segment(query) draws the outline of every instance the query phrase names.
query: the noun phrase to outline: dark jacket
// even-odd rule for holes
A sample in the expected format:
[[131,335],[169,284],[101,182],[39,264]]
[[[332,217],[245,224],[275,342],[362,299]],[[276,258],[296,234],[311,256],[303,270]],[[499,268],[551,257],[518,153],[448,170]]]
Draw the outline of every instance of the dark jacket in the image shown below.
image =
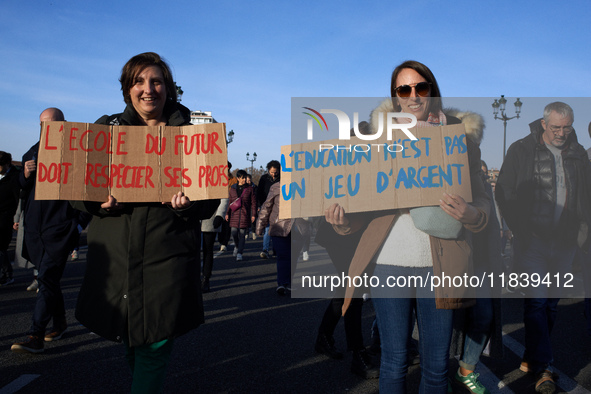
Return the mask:
[[279,219],[280,189],[280,183],[274,183],[270,190],[268,197],[264,204],[262,205],[257,222],[256,229],[257,234],[263,235],[268,224],[270,236],[286,237],[290,234],[293,222],[293,219]]
[[17,208],[19,200],[20,192],[19,175],[20,171],[15,166],[10,166],[5,176],[0,179],[0,219],[2,223],[7,222],[13,223],[13,218]]
[[[495,204],[491,204],[491,211],[487,226],[483,231],[473,234],[472,241],[474,266],[475,274],[480,276],[484,273],[495,277],[504,272],[504,265],[501,253],[500,221],[495,220],[496,213]],[[478,297],[489,298],[492,305],[492,319],[490,329],[490,338],[489,353],[491,357],[503,358],[504,348],[502,338],[502,319],[501,286],[496,286],[485,285],[476,290]],[[464,347],[466,335],[474,323],[471,319],[471,313],[465,313],[470,309],[454,309],[452,342],[450,346],[450,356],[460,355],[460,360],[464,353]],[[485,181],[484,185],[487,193],[492,200],[493,194],[491,185]],[[478,304],[473,307],[478,308]]]
[[13,232],[14,215],[18,206],[20,190],[19,179],[19,171],[15,166],[10,166],[6,174],[0,181],[0,251],[7,249],[12,238]]
[[[92,213],[94,217],[88,229],[88,258],[85,276],[80,290],[76,311],[76,318],[92,331],[110,340],[119,341],[127,337],[131,346],[149,344],[179,336],[205,322],[200,284],[200,219],[210,218],[219,204],[219,200],[195,201],[188,209],[174,211],[170,206],[159,203],[125,203],[122,210],[109,212],[100,208],[101,202],[71,202],[74,206]],[[138,124],[137,116],[132,106],[128,105],[123,113],[100,118],[96,123],[130,125]],[[180,105],[166,112],[167,125],[176,126],[189,124],[189,110]]]
[[280,174],[274,179],[267,173],[260,177],[259,183],[256,190],[256,194],[257,202],[259,207],[263,205],[267,198],[270,189],[273,184],[280,182]]
[[[229,224],[231,228],[248,228],[252,225],[251,218],[256,214],[256,201],[252,187],[245,183],[240,196],[238,194],[239,189],[237,183],[230,187],[229,192],[229,202],[227,212],[228,217],[229,215]],[[231,210],[230,205],[239,198],[241,199],[241,208],[234,211]]]
[[[480,166],[480,150],[467,127],[467,142],[472,194],[472,205],[482,213],[482,220],[474,225],[463,225],[467,231],[463,231],[460,238],[448,240],[429,236],[433,262],[433,274],[440,277],[443,272],[450,276],[472,274],[472,259],[471,236],[469,232],[478,232],[485,228],[490,210],[491,201],[485,191],[481,176],[482,172]],[[375,266],[372,262],[384,243],[400,211],[393,211],[366,212],[349,215],[349,226],[332,226],[339,235],[350,235],[359,231],[363,232],[350,265],[348,273],[349,277],[361,276],[365,273],[371,275]],[[463,288],[445,287],[435,287],[436,307],[440,309],[456,309],[470,306],[474,304],[474,299],[466,296],[466,292]],[[346,297],[343,308],[344,315],[356,291],[353,286],[346,289]],[[460,123],[460,119],[448,115],[448,125]],[[391,105],[391,100],[386,100],[387,105]]]
[[502,215],[512,232],[526,244],[534,235],[542,239],[551,239],[560,240],[566,244],[574,244],[578,238],[581,246],[587,239],[587,227],[590,222],[589,202],[591,198],[589,191],[591,184],[591,167],[585,150],[577,141],[575,132],[571,133],[567,139],[566,146],[562,151],[563,164],[566,178],[567,195],[566,203],[559,221],[556,225],[553,223],[556,200],[556,189],[554,156],[546,146],[542,139],[543,131],[540,118],[530,124],[530,135],[513,143],[509,148],[499,174],[495,193],[497,202]]
[[[23,171],[18,175],[22,189],[24,219],[23,223],[24,231],[24,240],[22,254],[24,258],[30,261],[38,268],[44,253],[49,254],[53,260],[66,262],[69,253],[78,245],[79,235],[77,227],[80,222],[88,222],[88,217],[72,207],[67,201],[55,200],[35,200],[36,182],[36,172],[26,179]],[[37,143],[23,156],[22,163],[38,158],[39,143]]]

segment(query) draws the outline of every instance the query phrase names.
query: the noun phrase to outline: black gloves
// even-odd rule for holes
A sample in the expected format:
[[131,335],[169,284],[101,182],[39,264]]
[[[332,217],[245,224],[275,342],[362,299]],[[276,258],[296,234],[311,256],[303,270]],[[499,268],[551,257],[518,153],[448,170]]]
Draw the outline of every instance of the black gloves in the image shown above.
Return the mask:
[[221,226],[223,219],[221,216],[215,216],[214,220],[213,221],[213,227],[216,228],[220,226]]

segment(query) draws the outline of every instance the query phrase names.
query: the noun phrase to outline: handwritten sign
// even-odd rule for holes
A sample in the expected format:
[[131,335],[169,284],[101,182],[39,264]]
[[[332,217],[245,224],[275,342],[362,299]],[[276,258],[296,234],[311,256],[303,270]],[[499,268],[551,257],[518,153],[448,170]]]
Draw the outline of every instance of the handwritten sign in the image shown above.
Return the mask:
[[174,127],[170,126],[117,126],[67,122],[42,122],[37,172],[36,200],[70,200],[107,201],[109,195],[113,195],[119,202],[154,202],[169,201],[174,194],[182,190],[192,201],[227,197],[228,177],[225,123]]
[[472,201],[466,137],[463,124],[456,125],[410,129],[417,141],[406,138],[389,141],[384,137],[369,143],[354,137],[346,141],[334,140],[282,146],[281,155],[282,172],[281,177],[280,218],[291,218],[324,215],[324,210],[335,202],[343,206],[346,212],[357,212],[438,205],[444,192],[458,194],[468,202]]

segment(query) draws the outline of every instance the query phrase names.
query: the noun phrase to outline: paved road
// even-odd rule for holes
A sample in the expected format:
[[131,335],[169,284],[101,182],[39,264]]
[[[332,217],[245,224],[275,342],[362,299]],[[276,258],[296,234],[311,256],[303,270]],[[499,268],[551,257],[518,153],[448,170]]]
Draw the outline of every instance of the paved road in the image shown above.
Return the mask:
[[[207,323],[176,341],[165,389],[172,393],[378,393],[378,380],[361,380],[350,372],[350,353],[343,360],[335,361],[314,353],[313,348],[318,325],[328,301],[324,299],[279,297],[275,292],[275,259],[264,260],[257,257],[262,245],[260,240],[247,242],[244,262],[235,262],[230,253],[222,254],[215,259],[212,292],[204,295]],[[20,355],[9,352],[10,344],[21,339],[29,324],[36,295],[25,291],[32,278],[32,271],[15,270],[16,284],[0,289],[0,393],[124,393],[129,391],[130,376],[121,345],[103,340],[78,324],[72,315],[85,264],[85,248],[80,260],[68,263],[62,283],[65,295],[69,330],[62,340],[47,344],[45,353],[40,355]],[[579,300],[562,300],[554,338],[557,366],[563,374],[559,381],[563,392],[588,393],[591,388],[591,339],[584,331],[583,305]],[[523,347],[523,332],[521,302],[517,299],[503,300],[505,359],[499,360],[483,357],[480,369],[481,377],[493,392],[510,393],[533,392],[533,380],[517,369]],[[363,321],[367,342],[374,312],[370,301],[365,303]],[[411,367],[409,374],[409,393],[417,392],[420,367]],[[335,335],[337,347],[345,349],[344,331],[341,321]],[[321,249],[312,245],[311,262],[321,263]],[[457,368],[457,362],[452,357],[450,370]]]

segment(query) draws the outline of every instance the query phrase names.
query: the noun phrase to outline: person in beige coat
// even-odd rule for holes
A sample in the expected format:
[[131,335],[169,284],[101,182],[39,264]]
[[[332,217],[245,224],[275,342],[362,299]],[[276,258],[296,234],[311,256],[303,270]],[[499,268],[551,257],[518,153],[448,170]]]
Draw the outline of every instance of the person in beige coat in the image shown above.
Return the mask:
[[[490,207],[490,200],[485,191],[481,176],[479,147],[469,136],[466,140],[469,162],[472,193],[472,203],[468,204],[460,195],[442,194],[440,207],[451,221],[460,223],[460,234],[452,239],[437,238],[417,229],[407,209],[347,214],[340,205],[334,204],[325,211],[325,218],[340,235],[363,232],[349,269],[349,277],[366,274],[377,276],[383,284],[387,278],[417,276],[423,279],[444,274],[451,276],[471,274],[471,244],[470,233],[482,230],[486,225]],[[420,336],[421,374],[420,393],[447,393],[448,353],[452,329],[452,309],[466,307],[475,301],[467,299],[463,288],[438,287],[433,293],[426,288],[408,286],[403,288],[380,287],[372,289],[372,299],[376,312],[382,347],[380,375],[380,393],[404,393],[407,368],[407,344],[412,331],[412,323],[416,312]],[[391,99],[387,99],[371,115],[372,130],[377,130],[376,125],[380,112],[401,112],[414,114],[418,121],[417,127],[442,126],[460,123],[460,119],[443,113],[440,99],[431,99],[441,97],[437,82],[429,68],[417,61],[405,61],[394,70],[391,80]],[[349,287],[342,311],[348,308],[351,296],[362,296]]]

